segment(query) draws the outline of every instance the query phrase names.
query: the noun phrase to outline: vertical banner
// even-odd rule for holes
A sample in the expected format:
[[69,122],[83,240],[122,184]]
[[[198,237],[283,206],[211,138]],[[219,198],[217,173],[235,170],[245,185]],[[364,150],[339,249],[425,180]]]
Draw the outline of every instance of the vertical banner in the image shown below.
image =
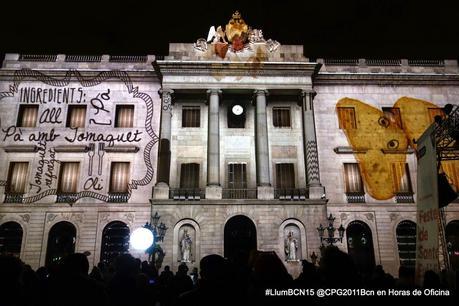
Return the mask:
[[439,218],[437,168],[434,132],[435,125],[431,125],[423,134],[417,142],[417,157],[418,161],[417,174],[417,229],[416,252],[416,284],[422,285],[424,274],[426,270],[432,270],[439,273],[439,257],[438,222]]

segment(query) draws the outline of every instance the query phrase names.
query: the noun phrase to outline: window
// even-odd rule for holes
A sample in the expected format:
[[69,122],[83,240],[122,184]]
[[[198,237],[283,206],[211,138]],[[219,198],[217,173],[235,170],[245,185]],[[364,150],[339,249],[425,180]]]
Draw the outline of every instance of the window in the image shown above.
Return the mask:
[[403,127],[402,124],[400,109],[398,108],[384,107],[382,108],[384,116],[389,119],[390,123],[397,126],[401,128]]
[[132,105],[117,105],[116,108],[115,123],[115,127],[122,128],[128,128],[133,127],[134,117],[134,106]]
[[338,107],[337,110],[338,110],[339,126],[340,129],[356,129],[356,124],[355,111],[353,107]]
[[345,192],[347,197],[348,203],[364,203],[365,201],[363,184],[360,172],[359,167],[357,163],[344,163],[345,179]]
[[404,163],[393,163],[392,165],[393,185],[395,194],[396,193],[412,193],[411,182],[410,180],[408,164]]
[[277,189],[294,189],[295,187],[295,180],[294,167],[292,163],[278,163],[280,164],[276,164],[276,183]]
[[227,114],[227,122],[228,128],[245,128],[246,114],[245,110],[243,106],[239,104],[233,104],[229,106],[228,105]]
[[196,163],[188,163],[184,164],[181,164],[180,183],[180,188],[183,189],[195,189],[199,188],[199,171],[200,165]]
[[246,189],[247,187],[247,179],[246,164],[244,163],[231,163],[229,164],[228,165],[228,188],[233,189]]
[[74,105],[70,105],[68,108],[66,127],[75,128],[84,128],[85,126],[86,112],[86,106]]
[[429,114],[429,118],[431,123],[435,122],[435,116],[439,116],[443,119],[445,119],[445,114],[443,110],[443,108],[429,108],[428,110]]
[[79,172],[79,162],[61,162],[59,179],[58,188],[58,193],[65,194],[76,193],[78,188]]
[[448,180],[455,188],[455,190],[459,190],[459,175],[458,177],[459,171],[459,161],[455,161],[449,160],[451,161],[442,161],[441,163],[443,171],[446,173]]
[[290,108],[286,107],[273,107],[273,126],[276,127],[290,127],[291,125],[290,112]]
[[19,110],[17,124],[18,127],[36,127],[38,112],[38,105],[20,105]]
[[128,185],[130,177],[130,162],[112,162],[111,167],[109,193],[128,194]]
[[406,220],[401,222],[396,229],[396,234],[398,250],[399,253],[400,265],[413,268],[415,267],[416,255],[416,225],[414,222]]
[[198,106],[184,106],[182,109],[182,127],[200,127],[200,107]]
[[12,162],[9,169],[8,178],[6,189],[6,194],[25,194],[25,188],[27,183],[28,163],[26,162]]

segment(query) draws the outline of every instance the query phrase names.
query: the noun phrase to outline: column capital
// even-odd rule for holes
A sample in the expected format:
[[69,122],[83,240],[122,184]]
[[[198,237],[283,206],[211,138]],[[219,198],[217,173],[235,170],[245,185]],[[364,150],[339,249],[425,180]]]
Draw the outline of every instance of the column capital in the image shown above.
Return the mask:
[[174,92],[174,90],[169,88],[162,88],[158,90],[158,94],[162,97],[164,96],[162,95],[172,95]]
[[217,94],[220,95],[222,94],[222,90],[216,88],[214,89],[209,89],[205,92],[209,95],[213,95]]
[[266,96],[269,95],[269,91],[266,89],[255,89],[254,91],[254,95],[257,96],[262,95]]
[[313,98],[315,97],[317,93],[312,89],[302,89],[301,92],[301,97],[303,97],[303,98],[308,95],[309,96]]

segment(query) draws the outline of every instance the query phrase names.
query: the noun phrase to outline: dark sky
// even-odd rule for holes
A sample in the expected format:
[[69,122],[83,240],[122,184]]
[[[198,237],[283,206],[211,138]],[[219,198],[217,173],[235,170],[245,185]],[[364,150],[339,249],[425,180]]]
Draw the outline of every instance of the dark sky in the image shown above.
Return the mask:
[[210,25],[225,25],[234,10],[239,9],[247,24],[264,30],[265,38],[273,38],[284,44],[304,44],[306,55],[310,57],[425,58],[457,58],[459,54],[459,12],[451,1],[436,0],[426,4],[418,0],[323,0],[317,1],[305,0],[247,1],[215,0],[211,1],[133,0],[122,0],[102,1],[98,0],[62,1],[36,0],[30,3],[18,0],[2,1],[0,8],[0,53],[77,54],[149,54],[166,55],[169,42],[193,42],[198,38],[206,36]]

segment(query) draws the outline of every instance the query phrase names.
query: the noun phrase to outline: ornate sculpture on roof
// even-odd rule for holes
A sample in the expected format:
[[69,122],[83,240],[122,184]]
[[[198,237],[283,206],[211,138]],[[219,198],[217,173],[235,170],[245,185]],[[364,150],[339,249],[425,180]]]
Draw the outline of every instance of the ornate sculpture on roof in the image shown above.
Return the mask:
[[236,11],[228,23],[225,27],[225,30],[219,25],[216,30],[214,25],[210,27],[207,39],[202,38],[198,39],[194,45],[195,49],[201,52],[210,52],[217,55],[222,58],[225,58],[228,52],[237,53],[246,52],[255,52],[254,45],[264,45],[267,51],[272,52],[276,51],[279,47],[280,43],[274,40],[269,39],[266,41],[263,36],[263,31],[260,29],[253,29],[247,25],[242,18],[240,13]]

